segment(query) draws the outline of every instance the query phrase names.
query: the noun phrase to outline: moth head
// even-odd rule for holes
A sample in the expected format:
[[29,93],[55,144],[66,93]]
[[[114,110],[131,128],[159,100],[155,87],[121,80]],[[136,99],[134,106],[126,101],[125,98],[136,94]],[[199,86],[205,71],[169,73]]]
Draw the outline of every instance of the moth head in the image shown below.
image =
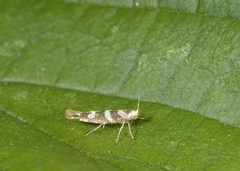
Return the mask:
[[138,103],[137,108],[136,110],[132,110],[128,113],[126,117],[128,121],[129,120],[130,122],[130,120],[134,120],[139,118],[139,108],[140,104],[139,106],[140,100],[141,99],[138,99]]
[[126,119],[130,121],[130,120],[134,120],[138,118],[139,116],[139,110],[138,109],[136,110],[132,110],[127,114]]

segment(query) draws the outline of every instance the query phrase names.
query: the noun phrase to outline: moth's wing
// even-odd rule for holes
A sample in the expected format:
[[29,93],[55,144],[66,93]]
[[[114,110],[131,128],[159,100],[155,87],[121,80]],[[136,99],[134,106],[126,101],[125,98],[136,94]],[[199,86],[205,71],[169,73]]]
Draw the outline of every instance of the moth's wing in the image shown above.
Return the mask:
[[84,122],[100,124],[104,123],[105,125],[106,121],[106,120],[103,114],[105,113],[101,111],[82,111],[70,110],[71,109],[67,110],[66,111],[65,115],[67,119],[78,120]]
[[110,115],[106,113],[106,110],[104,114],[104,115],[107,120],[111,123],[122,123],[126,121],[126,119],[127,115],[132,111],[128,109],[120,109],[118,110],[109,110],[110,114]]
[[[121,123],[125,122],[125,118],[131,110],[126,109],[122,109],[120,110],[111,110],[97,111],[93,111],[83,112],[81,113],[81,117],[79,119],[80,121],[92,123],[101,124],[112,124]],[[94,112],[94,116],[93,114]]]
[[81,118],[83,112],[79,111],[75,111],[75,110],[68,109],[67,111],[66,109],[65,116],[68,120],[69,119],[77,119],[77,120]]
[[125,117],[133,110],[125,109],[122,109],[118,110],[113,110],[95,111],[83,111],[85,112],[80,111],[70,110],[66,110],[66,118],[71,119],[75,119],[84,122],[94,123],[99,124],[109,124],[122,123],[125,121]]

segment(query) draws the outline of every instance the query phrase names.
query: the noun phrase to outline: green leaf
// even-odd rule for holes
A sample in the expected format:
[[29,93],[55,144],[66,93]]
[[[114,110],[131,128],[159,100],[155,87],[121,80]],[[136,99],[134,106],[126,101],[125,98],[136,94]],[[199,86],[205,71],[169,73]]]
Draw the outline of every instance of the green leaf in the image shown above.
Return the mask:
[[[240,56],[240,23],[237,19],[240,14],[238,7],[239,1],[222,1],[216,4],[215,1],[192,1],[188,3],[184,1],[116,1],[54,1],[41,0],[19,1],[0,0],[0,139],[0,169],[9,170],[160,170],[240,170],[240,149],[239,145],[240,107],[240,78],[239,74]],[[124,108],[135,109],[137,105],[137,98],[141,96],[140,113],[146,119],[132,122],[132,128],[135,140],[130,138],[125,127],[118,144],[114,143],[120,125],[107,125],[104,130],[99,130],[85,138],[84,134],[96,126],[67,120],[64,115],[66,109],[89,110],[119,109]],[[163,7],[170,8],[175,10],[163,9]],[[231,16],[224,19],[220,16]]]
[[112,166],[106,162],[100,159],[87,156],[86,154],[78,152],[79,150],[74,148],[71,144],[67,144],[58,140],[58,139],[53,137],[29,124],[24,122],[19,118],[14,118],[3,113],[1,113],[0,118],[1,123],[0,128],[1,138],[0,142],[1,148],[0,157],[1,155],[1,170],[19,170],[19,168],[27,170],[65,170],[76,170],[80,168],[87,170],[96,170],[102,167],[103,168],[115,169],[115,167],[111,168]]
[[103,6],[127,7],[144,8],[165,8],[183,12],[196,13],[197,13],[210,16],[229,17],[237,19],[240,19],[240,12],[239,14],[240,6],[240,0],[231,0],[233,1],[225,0],[172,0],[123,0],[119,1],[107,0],[61,0],[69,3],[82,4],[93,4]]

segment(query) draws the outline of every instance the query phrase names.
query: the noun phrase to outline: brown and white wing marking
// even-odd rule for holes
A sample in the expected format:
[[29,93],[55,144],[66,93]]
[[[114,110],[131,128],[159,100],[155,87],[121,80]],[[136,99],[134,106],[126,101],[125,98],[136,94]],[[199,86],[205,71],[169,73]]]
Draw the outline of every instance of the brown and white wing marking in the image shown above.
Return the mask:
[[119,123],[120,124],[126,121],[126,117],[131,110],[123,109],[121,110],[106,110],[102,112],[102,114],[104,117],[106,123],[113,124]]
[[69,109],[70,110],[66,110],[65,117],[68,119],[76,120],[74,119],[79,120],[80,119],[83,113],[83,112],[71,110]]
[[84,122],[100,124],[112,124],[121,123],[129,121],[129,118],[128,118],[134,110],[123,109],[121,110],[114,110],[96,111],[88,111],[84,112],[71,110],[67,110],[66,113],[66,118],[78,120]]
[[66,114],[65,115],[67,119],[71,119],[78,120],[84,122],[100,124],[102,124],[104,120],[100,111],[83,111],[85,112],[80,111],[70,110],[66,110]]
[[131,110],[125,109],[119,110],[115,110],[95,111],[88,111],[84,112],[71,110],[66,110],[66,114],[65,115],[67,119],[73,119],[78,120],[84,122],[99,124],[98,126],[91,131],[86,134],[86,136],[94,132],[98,129],[106,124],[122,124],[121,128],[120,128],[116,139],[116,143],[118,142],[121,132],[125,124],[128,124],[129,132],[131,136],[132,139],[134,139],[131,129],[131,126],[129,121],[134,120],[139,118],[139,108],[136,110]]
[[122,110],[106,110],[102,112],[101,112],[104,119],[103,119],[105,123],[109,124],[113,124],[117,123],[121,124],[125,122],[129,122],[129,121],[137,119],[139,116],[138,110],[120,109]]

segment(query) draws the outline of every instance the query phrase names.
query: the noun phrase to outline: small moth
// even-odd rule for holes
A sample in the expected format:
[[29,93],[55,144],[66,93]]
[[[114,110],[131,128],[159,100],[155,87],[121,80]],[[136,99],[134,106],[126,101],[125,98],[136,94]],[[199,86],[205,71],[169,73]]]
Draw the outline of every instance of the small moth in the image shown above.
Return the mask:
[[131,129],[130,121],[131,121],[138,119],[138,118],[143,119],[139,117],[139,99],[138,102],[138,106],[136,110],[125,109],[115,110],[94,111],[84,111],[66,110],[66,111],[65,115],[67,119],[76,120],[78,120],[82,122],[86,122],[90,123],[99,124],[98,126],[86,134],[86,136],[92,133],[98,129],[102,126],[104,129],[105,124],[122,124],[118,132],[118,134],[115,142],[117,143],[119,139],[121,132],[125,124],[128,124],[128,127],[131,138],[134,139]]

